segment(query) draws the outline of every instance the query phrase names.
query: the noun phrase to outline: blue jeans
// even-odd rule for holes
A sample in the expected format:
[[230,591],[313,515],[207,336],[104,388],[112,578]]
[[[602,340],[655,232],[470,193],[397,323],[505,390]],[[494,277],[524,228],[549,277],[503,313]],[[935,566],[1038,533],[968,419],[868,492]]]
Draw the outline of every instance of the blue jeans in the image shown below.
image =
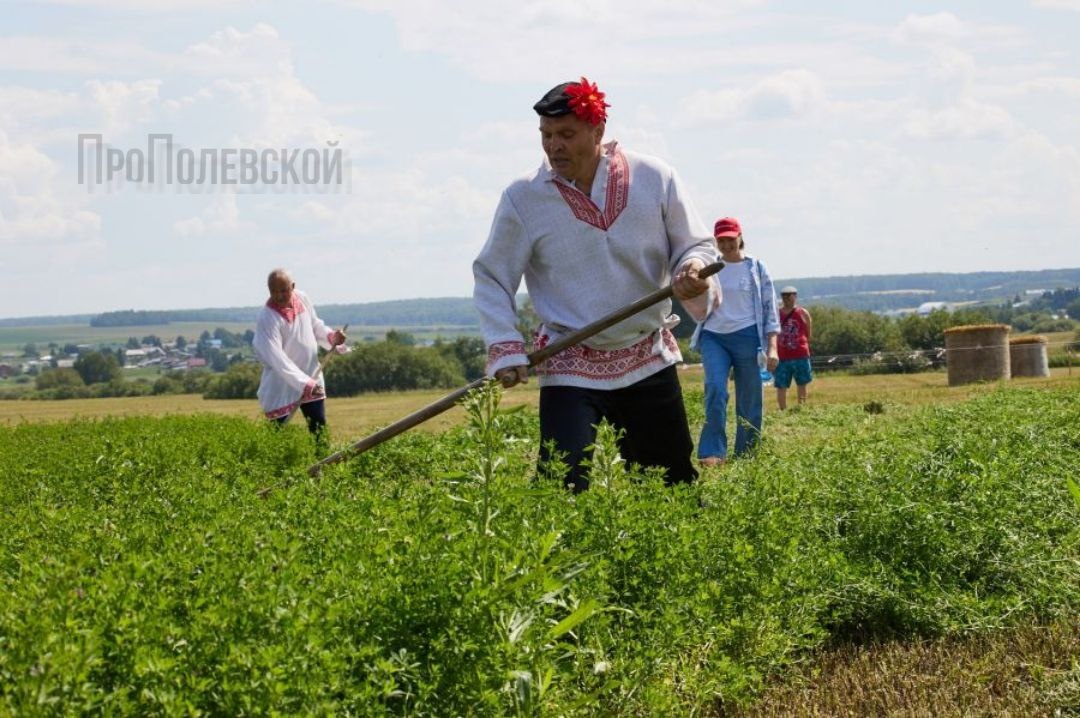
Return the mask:
[[726,424],[728,397],[728,374],[734,369],[736,416],[735,455],[740,456],[750,451],[757,442],[761,431],[763,411],[763,386],[758,360],[760,342],[756,325],[728,334],[720,334],[705,330],[701,332],[699,343],[705,371],[705,421],[701,434],[698,449],[698,458],[718,457],[726,458],[728,454]]

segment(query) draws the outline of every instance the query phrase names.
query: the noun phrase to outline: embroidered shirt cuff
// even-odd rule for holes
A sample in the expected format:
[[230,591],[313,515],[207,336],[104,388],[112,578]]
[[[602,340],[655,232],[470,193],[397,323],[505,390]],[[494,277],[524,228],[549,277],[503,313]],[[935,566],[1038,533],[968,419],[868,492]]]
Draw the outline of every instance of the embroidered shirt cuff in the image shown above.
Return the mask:
[[525,351],[525,344],[521,341],[509,341],[492,344],[488,349],[486,372],[488,376],[494,376],[495,372],[506,367],[528,364],[528,358]]

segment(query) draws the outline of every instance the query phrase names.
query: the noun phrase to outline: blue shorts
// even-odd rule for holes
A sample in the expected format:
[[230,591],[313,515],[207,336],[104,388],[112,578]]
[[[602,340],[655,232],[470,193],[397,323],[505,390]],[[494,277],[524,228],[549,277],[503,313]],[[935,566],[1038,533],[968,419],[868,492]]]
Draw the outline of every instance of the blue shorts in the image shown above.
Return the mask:
[[810,359],[807,358],[780,360],[774,374],[776,388],[786,389],[790,387],[793,376],[798,386],[809,384],[813,379]]

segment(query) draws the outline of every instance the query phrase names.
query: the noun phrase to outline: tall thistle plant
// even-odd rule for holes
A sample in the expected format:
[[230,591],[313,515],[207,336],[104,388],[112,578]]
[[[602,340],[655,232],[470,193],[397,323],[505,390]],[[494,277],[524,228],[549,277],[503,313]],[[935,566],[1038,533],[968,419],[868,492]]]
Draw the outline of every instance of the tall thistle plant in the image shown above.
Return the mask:
[[[471,493],[454,498],[473,505],[478,544],[477,556],[478,578],[485,594],[498,604],[509,602],[513,609],[497,608],[497,635],[501,637],[499,649],[506,671],[502,688],[514,716],[544,715],[554,686],[561,681],[573,680],[576,663],[593,650],[581,644],[577,632],[583,623],[604,609],[599,600],[574,596],[573,580],[588,568],[588,562],[579,552],[563,545],[561,531],[553,530],[541,535],[535,545],[523,545],[510,541],[511,534],[498,526],[499,504],[522,487],[512,485],[512,471],[506,458],[508,441],[513,441],[511,411],[500,411],[501,389],[493,382],[469,393],[463,402],[468,417],[467,432],[469,436],[466,477]],[[598,441],[601,469],[595,470],[605,485],[620,472],[622,460],[617,455],[615,432],[609,427]],[[556,500],[566,499],[560,486],[551,493]]]
[[619,452],[618,445],[624,433],[624,429],[617,429],[605,420],[596,426],[596,437],[594,442],[587,450],[588,457],[583,463],[588,466],[590,487],[609,489],[618,481],[626,477],[627,473],[625,461]]
[[463,402],[468,418],[468,433],[471,439],[469,443],[473,448],[469,457],[470,470],[467,475],[479,487],[476,522],[480,541],[480,554],[478,562],[482,581],[486,584],[493,580],[494,570],[491,540],[493,536],[492,523],[499,513],[493,502],[499,470],[506,463],[502,454],[505,437],[499,410],[502,391],[493,381],[467,394]]

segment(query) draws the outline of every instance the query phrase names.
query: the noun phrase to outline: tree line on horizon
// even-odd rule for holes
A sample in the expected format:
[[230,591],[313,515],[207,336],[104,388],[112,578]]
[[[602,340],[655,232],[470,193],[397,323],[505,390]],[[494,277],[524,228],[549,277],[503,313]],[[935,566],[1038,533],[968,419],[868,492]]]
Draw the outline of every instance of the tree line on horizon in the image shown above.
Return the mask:
[[[1007,303],[953,311],[937,310],[928,314],[894,317],[824,305],[809,305],[814,321],[813,353],[816,361],[832,357],[820,369],[846,369],[859,373],[909,373],[940,367],[942,362],[932,351],[944,347],[944,331],[952,326],[989,323],[1008,323],[1018,332],[1055,332],[1075,330],[1077,321],[1053,312],[1080,317],[1080,287],[1048,293],[1034,306],[1014,307]],[[51,368],[35,376],[35,390],[27,398],[51,399],[198,393],[212,399],[254,399],[262,368],[236,348],[250,345],[251,331],[240,334],[218,328],[213,334],[204,331],[194,348],[209,359],[207,368],[165,372],[152,381],[145,377],[127,380],[122,376],[122,347],[81,351],[72,368]],[[350,396],[371,392],[458,387],[483,375],[487,350],[481,337],[438,338],[433,344],[422,347],[410,333],[391,329],[381,341],[355,342],[352,351],[330,363],[326,371],[329,396]],[[688,363],[700,361],[698,355],[687,346],[693,323],[684,321],[674,331]],[[519,313],[520,327],[527,336],[537,321],[527,301]],[[229,338],[229,348],[209,348],[209,338]],[[160,340],[152,335],[137,341],[160,345]],[[1080,347],[1080,329],[1074,337]]]
[[[1028,291],[1080,286],[1080,268],[1007,272],[929,273],[793,278],[777,280],[777,284],[795,284],[799,289],[801,302],[841,306],[848,309],[885,312],[912,308],[928,301],[965,302],[1019,302],[1027,297]],[[336,325],[410,327],[475,327],[479,322],[471,297],[421,298],[364,303],[320,304],[316,295],[316,306],[322,320]],[[172,310],[119,310],[92,315],[88,320],[91,327],[162,325],[174,322],[253,322],[260,306]],[[19,320],[0,320],[0,326],[16,326]]]

